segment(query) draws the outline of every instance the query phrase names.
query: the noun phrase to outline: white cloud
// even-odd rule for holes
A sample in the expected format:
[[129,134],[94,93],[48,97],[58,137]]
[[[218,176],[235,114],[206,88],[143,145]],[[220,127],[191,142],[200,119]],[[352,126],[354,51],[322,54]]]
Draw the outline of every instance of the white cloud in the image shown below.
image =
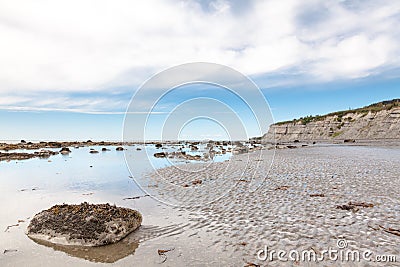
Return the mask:
[[[119,86],[137,86],[152,74],[172,65],[195,61],[209,61],[228,65],[250,75],[274,74],[283,70],[294,69],[315,80],[350,79],[376,74],[381,70],[400,66],[400,31],[398,27],[400,15],[400,2],[396,0],[370,1],[331,1],[319,0],[297,1],[251,1],[244,9],[243,2],[211,1],[207,4],[191,1],[158,1],[154,0],[138,1],[119,0],[110,2],[105,0],[79,1],[75,0],[47,1],[28,1],[2,0],[0,4],[0,100],[1,105],[12,105],[25,104],[27,95],[40,92],[60,93],[106,91]],[[19,101],[6,102],[10,92],[18,93]],[[98,108],[104,103],[92,99],[85,105]],[[77,107],[84,105],[81,99],[70,98],[71,104],[75,101]],[[39,107],[48,107],[47,99],[34,104]]]

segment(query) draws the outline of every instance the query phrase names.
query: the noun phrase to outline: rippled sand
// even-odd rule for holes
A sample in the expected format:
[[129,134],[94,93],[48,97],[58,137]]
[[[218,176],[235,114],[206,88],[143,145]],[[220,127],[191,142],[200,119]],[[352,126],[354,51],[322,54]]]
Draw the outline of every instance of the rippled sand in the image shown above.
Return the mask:
[[[179,236],[174,243],[183,244],[171,252],[168,261],[172,266],[190,264],[244,266],[247,262],[259,264],[281,266],[282,262],[259,261],[255,253],[266,246],[270,249],[287,251],[295,249],[299,251],[313,249],[317,254],[330,248],[337,249],[337,239],[347,240],[347,249],[363,251],[369,248],[374,254],[384,254],[397,255],[397,261],[400,262],[400,237],[384,230],[387,229],[400,229],[400,202],[399,198],[400,178],[400,148],[390,148],[333,146],[292,149],[277,150],[272,168],[270,164],[274,154],[273,150],[240,155],[234,157],[228,162],[208,164],[189,164],[184,166],[164,168],[147,176],[148,190],[162,200],[185,208],[175,208],[177,213],[189,210],[189,225],[185,227],[185,234]],[[337,209],[337,205],[346,204],[350,201],[372,203],[374,207],[361,207],[355,212]],[[343,262],[324,261],[324,264],[342,266]],[[316,263],[290,262],[285,264],[313,265]],[[248,188],[254,189],[260,182],[264,183],[254,192]],[[201,180],[202,184],[192,184],[197,180]],[[354,265],[368,265],[365,261]],[[313,194],[324,194],[313,198]]]
[[[5,185],[2,192],[9,195],[3,202],[8,204],[2,207],[1,226],[14,225],[20,218],[25,221],[0,233],[1,248],[8,251],[0,254],[0,266],[52,266],[56,263],[62,266],[245,266],[251,263],[267,266],[315,266],[315,262],[301,262],[261,261],[257,259],[257,252],[267,246],[269,250],[312,250],[319,253],[330,248],[337,249],[337,239],[347,240],[347,249],[363,251],[369,250],[375,254],[397,255],[397,263],[381,264],[381,266],[399,266],[400,256],[399,237],[387,229],[400,229],[400,205],[399,201],[400,175],[400,147],[319,145],[294,149],[263,150],[247,154],[236,155],[227,162],[182,164],[161,169],[145,176],[138,176],[137,182],[160,203],[149,197],[128,198],[134,196],[144,196],[146,192],[140,192],[129,178],[122,156],[114,150],[108,153],[93,155],[83,148],[74,150],[69,157],[54,157],[52,162],[31,160],[20,162],[4,163],[3,176]],[[88,250],[47,244],[36,244],[24,234],[30,216],[57,203],[79,203],[83,201],[98,203],[108,202],[138,210],[143,214],[143,224],[139,229],[117,244]],[[320,266],[376,266],[364,261],[354,263],[325,260]],[[359,207],[356,212],[337,209],[337,205],[344,205],[350,202],[364,202],[374,207]],[[132,147],[132,160],[136,161],[138,168],[145,163],[139,161],[146,156],[144,152]],[[35,166],[38,171],[30,176],[23,175]]]

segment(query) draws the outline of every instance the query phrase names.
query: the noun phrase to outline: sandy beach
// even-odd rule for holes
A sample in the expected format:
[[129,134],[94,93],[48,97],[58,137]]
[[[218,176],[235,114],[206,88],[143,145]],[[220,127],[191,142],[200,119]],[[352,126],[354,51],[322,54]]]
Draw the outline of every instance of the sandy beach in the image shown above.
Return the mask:
[[[218,162],[181,162],[162,169],[162,163],[154,172],[152,167],[143,169],[143,175],[134,177],[146,192],[141,192],[124,171],[117,175],[122,180],[132,181],[131,186],[117,186],[117,181],[109,181],[105,188],[97,188],[95,180],[91,183],[84,182],[86,178],[71,185],[72,191],[64,184],[62,189],[52,189],[45,177],[43,184],[35,178],[35,190],[10,190],[11,185],[4,188],[3,203],[10,203],[10,196],[18,202],[2,209],[2,226],[5,230],[0,236],[4,253],[0,255],[1,266],[14,266],[18,264],[38,266],[57,259],[65,265],[73,264],[77,266],[100,265],[129,266],[138,264],[144,266],[245,266],[315,266],[342,266],[344,261],[349,266],[371,266],[388,264],[374,262],[376,255],[399,255],[400,203],[398,196],[400,165],[400,147],[392,144],[388,146],[369,146],[326,144],[307,145],[295,144],[296,149],[265,149],[233,156],[229,159]],[[31,215],[43,208],[56,203],[76,203],[87,201],[94,203],[108,202],[140,211],[143,215],[143,225],[117,244],[95,248],[84,248],[63,246],[35,242],[26,237],[25,231]],[[59,183],[74,175],[68,164],[85,160],[89,171],[96,171],[105,160],[118,164],[117,158],[121,159],[122,154],[113,148],[97,155],[88,153],[91,147],[72,149],[71,155],[57,155],[50,158],[54,161],[35,159],[0,163],[14,170],[15,175],[20,175],[15,168],[31,168],[29,164],[47,165],[43,171],[48,172],[50,166],[66,166],[62,169],[66,178],[59,173]],[[332,260],[326,255],[321,262],[301,258],[302,251],[314,251],[316,256],[320,258],[324,251],[330,249],[342,251],[372,251],[371,261],[349,261]],[[265,248],[269,251],[299,251],[300,258],[281,260],[276,256],[263,259],[257,254]],[[130,151],[133,158],[145,157],[145,151],[140,151],[133,146],[125,148],[129,159]],[[26,220],[12,227],[17,218]],[[338,241],[345,242],[345,247],[338,249]],[[112,164],[103,167],[112,170]],[[17,163],[22,166],[10,166]]]
[[[151,175],[152,179],[159,177],[159,183],[165,183],[163,179],[182,188],[171,186],[159,186],[161,198],[176,199],[192,211],[189,219],[193,228],[199,228],[199,239],[202,240],[202,233],[212,233],[214,242],[207,250],[212,254],[220,248],[219,254],[232,261],[228,263],[222,260],[222,265],[231,264],[238,266],[250,262],[264,266],[279,266],[283,263],[277,260],[262,262],[256,260],[256,253],[266,246],[275,250],[314,250],[317,254],[329,248],[337,248],[337,240],[346,240],[349,249],[362,251],[368,249],[377,254],[399,255],[399,236],[384,230],[400,228],[400,210],[398,194],[400,167],[400,147],[368,147],[331,145],[305,148],[277,150],[272,168],[263,162],[270,162],[273,150],[235,156],[230,162],[216,163],[206,168],[200,164],[187,166],[184,170],[172,167],[162,169],[156,174]],[[341,210],[338,206],[350,203],[368,203],[372,207],[361,207],[351,211]],[[264,183],[254,192],[248,191],[251,178]],[[201,179],[202,184],[183,188],[181,183]],[[340,267],[343,263],[328,260],[322,264]],[[227,193],[223,197],[211,203],[206,203],[218,194]],[[233,183],[228,183],[220,177],[229,177]],[[354,265],[363,265],[376,263],[361,262]],[[301,262],[302,267],[314,264]],[[191,193],[184,194],[185,189]]]

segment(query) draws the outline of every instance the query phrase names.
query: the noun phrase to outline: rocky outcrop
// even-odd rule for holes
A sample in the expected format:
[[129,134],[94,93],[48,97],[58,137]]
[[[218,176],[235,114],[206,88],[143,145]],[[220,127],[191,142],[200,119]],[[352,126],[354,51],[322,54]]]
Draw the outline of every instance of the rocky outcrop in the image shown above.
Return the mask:
[[270,126],[268,133],[263,136],[262,142],[292,142],[296,140],[305,141],[317,141],[374,140],[400,139],[400,100],[393,100],[375,104],[361,109],[333,113],[324,116],[308,117],[288,122],[277,123]]
[[76,147],[74,148],[93,146],[112,146],[131,145],[135,143],[127,142],[107,142],[103,141],[97,142],[93,142],[90,140],[84,142],[80,141],[68,142],[46,142],[42,141],[37,143],[27,142],[21,139],[21,142],[16,144],[0,143],[0,149],[5,151],[21,149],[29,150],[33,150],[45,148],[51,148]]
[[48,150],[40,150],[42,151],[37,151],[33,153],[17,152],[8,153],[4,153],[0,152],[0,161],[23,160],[34,158],[48,158],[51,156],[59,154],[56,152]]
[[107,204],[89,204],[86,202],[78,205],[56,205],[35,215],[27,229],[27,235],[34,240],[41,240],[57,244],[67,245],[90,246],[97,246],[111,244],[117,242],[139,227],[142,221],[142,216],[138,211],[114,206]]

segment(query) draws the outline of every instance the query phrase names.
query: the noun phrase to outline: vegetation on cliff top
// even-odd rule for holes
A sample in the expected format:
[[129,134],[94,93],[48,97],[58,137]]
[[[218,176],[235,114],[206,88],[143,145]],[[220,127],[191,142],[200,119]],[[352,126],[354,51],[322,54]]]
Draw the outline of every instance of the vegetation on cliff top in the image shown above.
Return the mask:
[[274,125],[283,125],[283,124],[300,122],[304,125],[309,124],[307,123],[314,122],[324,120],[325,118],[333,116],[337,116],[337,120],[340,122],[345,115],[352,113],[362,113],[366,114],[370,112],[374,112],[375,113],[384,110],[390,110],[395,107],[400,107],[400,99],[394,99],[392,100],[384,101],[377,103],[371,104],[371,105],[356,109],[351,109],[343,111],[339,111],[331,113],[324,115],[309,116],[298,118],[300,119],[294,119],[290,121],[284,121],[275,123]]

